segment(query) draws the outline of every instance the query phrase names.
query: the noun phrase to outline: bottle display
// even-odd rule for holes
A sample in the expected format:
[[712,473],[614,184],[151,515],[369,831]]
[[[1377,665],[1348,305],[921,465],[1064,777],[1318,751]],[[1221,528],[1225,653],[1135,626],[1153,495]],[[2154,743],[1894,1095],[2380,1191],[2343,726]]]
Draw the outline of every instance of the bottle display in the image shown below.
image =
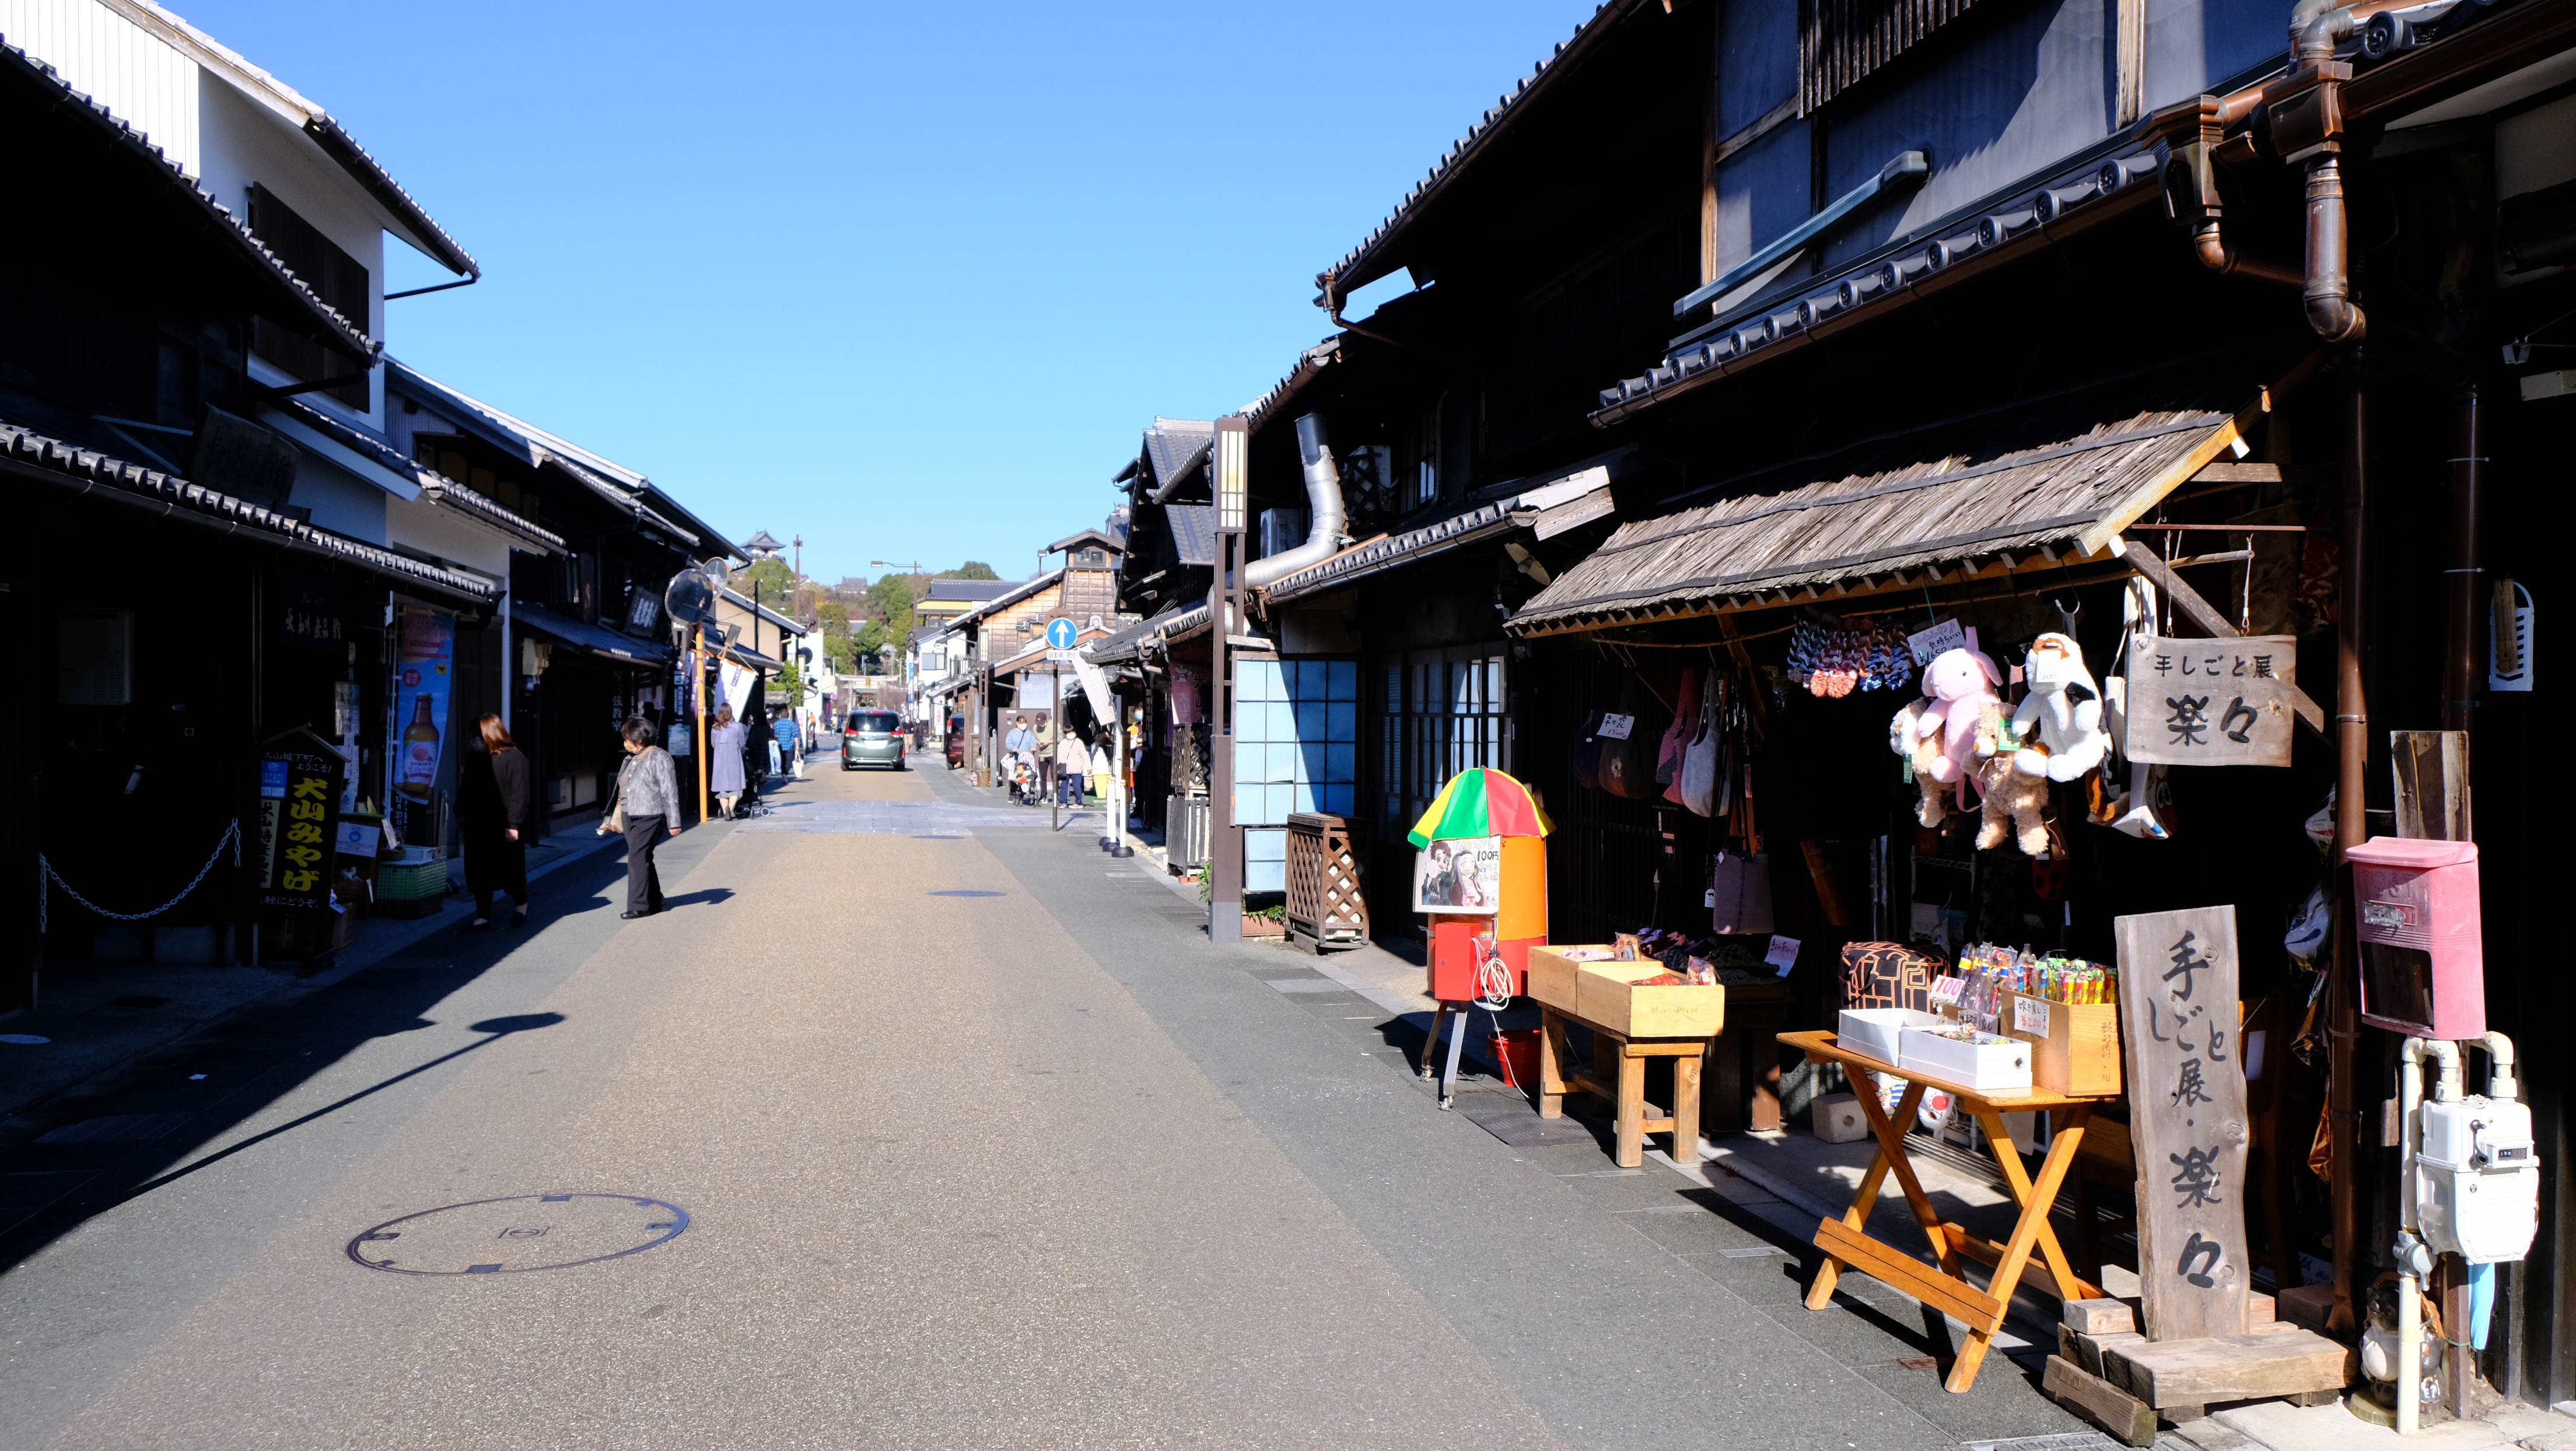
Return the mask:
[[414,716],[403,737],[401,773],[399,788],[408,798],[425,802],[431,796],[437,776],[440,734],[432,718],[432,697],[426,692],[417,695]]

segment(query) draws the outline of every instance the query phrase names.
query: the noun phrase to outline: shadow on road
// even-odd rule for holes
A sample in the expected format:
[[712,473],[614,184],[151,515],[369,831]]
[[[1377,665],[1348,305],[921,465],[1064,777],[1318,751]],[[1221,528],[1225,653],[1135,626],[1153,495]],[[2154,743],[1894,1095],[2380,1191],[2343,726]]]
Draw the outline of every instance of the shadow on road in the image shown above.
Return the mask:
[[[421,1061],[322,1108],[198,1158],[190,1150],[214,1143],[362,1045],[436,1026],[428,1014],[455,992],[542,938],[542,933],[465,932],[451,927],[309,996],[285,1002],[255,1003],[28,1112],[0,1140],[0,1270],[16,1265],[99,1213],[141,1198],[251,1147],[316,1124],[382,1091],[517,1033],[540,1030],[564,1021],[559,1014],[538,1013],[491,1018],[472,1024],[477,1040]],[[622,893],[623,857],[611,851],[561,869],[536,883],[534,914],[539,925],[603,905],[612,886]],[[724,894],[700,892],[678,900],[720,900]]]

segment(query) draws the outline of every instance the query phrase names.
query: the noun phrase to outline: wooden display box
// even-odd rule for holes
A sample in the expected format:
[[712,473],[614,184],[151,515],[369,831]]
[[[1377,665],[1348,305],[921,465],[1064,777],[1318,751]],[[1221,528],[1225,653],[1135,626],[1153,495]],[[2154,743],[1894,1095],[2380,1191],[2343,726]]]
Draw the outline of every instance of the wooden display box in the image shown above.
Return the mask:
[[2015,992],[2009,995],[2004,1024],[2006,1035],[2031,1045],[2033,1080],[2037,1088],[2072,1095],[2116,1095],[2122,1091],[2123,1073],[2117,1004],[2067,1004]]
[[1535,945],[1529,952],[1529,995],[1540,1003],[1587,1023],[1599,1025],[1625,1038],[1711,1038],[1722,1032],[1726,991],[1720,984],[1636,986],[1638,980],[1665,973],[1663,964],[1653,961],[1579,961],[1567,958],[1556,948]]

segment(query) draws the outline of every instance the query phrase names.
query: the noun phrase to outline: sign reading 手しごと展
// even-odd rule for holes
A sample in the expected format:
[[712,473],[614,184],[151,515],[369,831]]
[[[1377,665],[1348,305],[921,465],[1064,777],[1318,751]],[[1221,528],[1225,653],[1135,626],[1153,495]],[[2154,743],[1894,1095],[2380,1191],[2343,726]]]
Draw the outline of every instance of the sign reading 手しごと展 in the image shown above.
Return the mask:
[[2126,676],[2124,755],[2134,762],[2169,765],[2290,765],[2295,699],[2295,638],[2284,636],[2239,637],[2230,639],[2176,639],[2140,636],[2131,644]]
[[2246,1334],[2250,1269],[2246,1248],[2244,1174],[2248,1156],[2247,1093],[2238,1040],[2238,954],[2232,905],[2115,918],[2122,1034],[2127,1056],[2131,1133],[2137,1176],[2139,1263],[2146,1335],[2153,1340]]

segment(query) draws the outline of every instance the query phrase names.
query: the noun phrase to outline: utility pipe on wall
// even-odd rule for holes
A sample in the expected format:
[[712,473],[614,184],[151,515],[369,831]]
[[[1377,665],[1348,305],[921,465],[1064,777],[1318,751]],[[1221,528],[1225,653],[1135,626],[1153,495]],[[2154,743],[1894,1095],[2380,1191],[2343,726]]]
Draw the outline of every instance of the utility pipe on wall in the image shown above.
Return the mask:
[[[2365,385],[2358,366],[2347,367],[2347,418],[2341,511],[2336,720],[2337,775],[2334,843],[2339,899],[2352,901],[2348,852],[2366,839],[2365,788],[2369,719],[2365,688],[2367,414]],[[2330,1182],[2335,1300],[2327,1326],[2332,1334],[2349,1335],[2357,1328],[2354,1283],[2362,1233],[2358,1181],[2360,1171],[2356,1092],[2359,964],[2353,933],[2335,932],[2333,975],[2329,983],[2328,1116],[2332,1161]]]
[[2486,457],[2480,395],[2474,382],[2465,390],[2458,409],[2455,454],[2451,462],[2451,556],[2446,574],[2448,601],[2444,671],[2443,728],[2448,731],[2469,731],[2472,725],[2477,677],[2475,636],[2484,597],[2479,543],[2481,495]]
[[1322,416],[1310,412],[1296,419],[1295,428],[1310,510],[1310,522],[1307,541],[1291,549],[1244,565],[1242,575],[1246,587],[1262,587],[1330,557],[1343,546],[1347,516],[1341,487]]

